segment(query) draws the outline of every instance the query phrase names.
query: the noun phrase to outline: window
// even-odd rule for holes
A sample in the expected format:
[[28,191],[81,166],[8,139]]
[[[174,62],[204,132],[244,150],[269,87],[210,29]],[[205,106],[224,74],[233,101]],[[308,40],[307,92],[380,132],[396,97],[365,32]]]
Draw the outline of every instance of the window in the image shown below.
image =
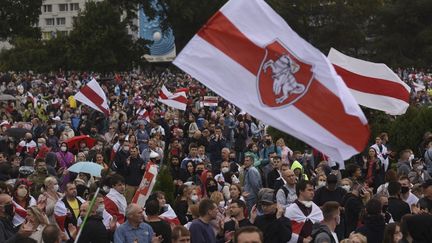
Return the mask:
[[43,12],[52,12],[52,5],[43,5]]
[[46,25],[54,25],[54,18],[46,18],[45,21]]
[[70,3],[70,11],[78,11],[79,9],[79,3]]
[[57,23],[57,25],[65,25],[65,21],[66,22],[64,17],[62,18],[58,18],[56,19]]
[[59,7],[59,11],[68,11],[68,4],[60,4],[58,5]]
[[42,32],[42,39],[47,40],[52,38],[52,32],[47,31],[49,32]]

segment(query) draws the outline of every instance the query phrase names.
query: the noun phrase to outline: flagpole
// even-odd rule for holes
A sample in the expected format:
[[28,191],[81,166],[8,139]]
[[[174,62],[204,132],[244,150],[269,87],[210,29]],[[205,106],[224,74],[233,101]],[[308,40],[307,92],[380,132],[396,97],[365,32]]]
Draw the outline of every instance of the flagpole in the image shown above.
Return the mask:
[[93,197],[93,198],[90,203],[88,210],[84,219],[81,225],[77,235],[75,238],[74,243],[77,243],[80,236],[84,227],[91,212],[94,205],[96,199],[98,195],[100,188],[98,187]]

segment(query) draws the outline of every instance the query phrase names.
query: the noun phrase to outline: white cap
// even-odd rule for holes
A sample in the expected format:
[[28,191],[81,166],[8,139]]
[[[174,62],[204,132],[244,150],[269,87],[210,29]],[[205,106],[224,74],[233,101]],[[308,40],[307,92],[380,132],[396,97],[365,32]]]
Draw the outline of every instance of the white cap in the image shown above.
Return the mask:
[[150,159],[158,158],[159,156],[160,155],[156,152],[152,150],[150,153],[149,158],[150,156]]

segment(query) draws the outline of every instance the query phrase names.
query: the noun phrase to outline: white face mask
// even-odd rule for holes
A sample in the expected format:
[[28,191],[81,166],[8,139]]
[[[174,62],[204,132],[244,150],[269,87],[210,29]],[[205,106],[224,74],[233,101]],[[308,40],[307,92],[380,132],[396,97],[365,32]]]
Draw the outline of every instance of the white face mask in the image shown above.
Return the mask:
[[192,195],[191,198],[191,199],[195,204],[198,200],[198,195]]
[[24,197],[26,196],[28,192],[27,189],[23,188],[19,188],[21,189],[17,189],[17,195],[20,197]]
[[228,167],[224,167],[221,169],[222,173],[226,173],[230,171]]
[[98,215],[102,215],[104,210],[105,210],[104,204],[100,204],[97,209],[96,212]]
[[59,189],[59,185],[57,184],[53,186],[53,189],[56,193]]
[[62,152],[65,152],[67,149],[67,147],[62,146],[61,149]]
[[313,202],[311,201],[299,201],[306,206],[308,208],[312,207]]
[[103,188],[104,192],[108,193],[110,190],[111,189],[107,186],[103,186]]
[[414,154],[411,154],[409,157],[409,161],[412,161],[414,158]]
[[326,182],[324,181],[318,181],[317,188],[320,188],[326,186]]
[[417,166],[418,171],[419,170],[423,170],[424,166],[422,165],[418,165],[420,166]]
[[350,191],[350,186],[348,185],[342,185],[341,188],[342,188],[348,192]]
[[128,146],[124,146],[123,149],[125,151],[129,151],[129,147]]
[[225,208],[225,201],[222,201],[219,203],[219,207],[223,208],[224,206]]

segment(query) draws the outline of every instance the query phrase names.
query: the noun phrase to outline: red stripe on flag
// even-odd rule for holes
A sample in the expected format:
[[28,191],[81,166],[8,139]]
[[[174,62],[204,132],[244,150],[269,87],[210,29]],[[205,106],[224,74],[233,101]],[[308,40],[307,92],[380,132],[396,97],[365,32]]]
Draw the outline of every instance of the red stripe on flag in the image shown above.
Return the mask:
[[[362,151],[368,141],[369,135],[369,130],[367,125],[362,124],[358,117],[347,114],[341,101],[337,96],[324,86],[318,80],[313,80],[306,94],[293,105],[300,110],[306,115],[342,141],[351,146],[358,151]],[[242,33],[238,29],[224,14],[218,11],[198,33],[199,36],[219,50],[251,72],[255,76],[257,75],[265,54],[265,49],[258,46],[250,40]]]
[[101,110],[105,115],[109,115],[109,111],[102,106],[103,102],[104,102],[103,98],[87,85],[80,89],[80,92],[85,96]]
[[408,103],[410,93],[405,89],[403,85],[390,81],[382,79],[364,76],[359,74],[357,74],[337,65],[333,64],[336,71],[342,78],[348,87],[351,89],[366,93],[378,95],[392,97],[404,101]]
[[172,100],[177,101],[181,103],[187,104],[188,101],[186,97],[180,95],[180,96],[174,98],[170,98],[165,95],[162,90],[161,90],[159,94],[160,98],[166,100]]
[[230,20],[224,16],[222,12],[217,12],[201,30],[197,34],[211,44],[234,60],[255,75],[258,73],[263,57],[265,54],[265,50],[252,42],[230,22]]

